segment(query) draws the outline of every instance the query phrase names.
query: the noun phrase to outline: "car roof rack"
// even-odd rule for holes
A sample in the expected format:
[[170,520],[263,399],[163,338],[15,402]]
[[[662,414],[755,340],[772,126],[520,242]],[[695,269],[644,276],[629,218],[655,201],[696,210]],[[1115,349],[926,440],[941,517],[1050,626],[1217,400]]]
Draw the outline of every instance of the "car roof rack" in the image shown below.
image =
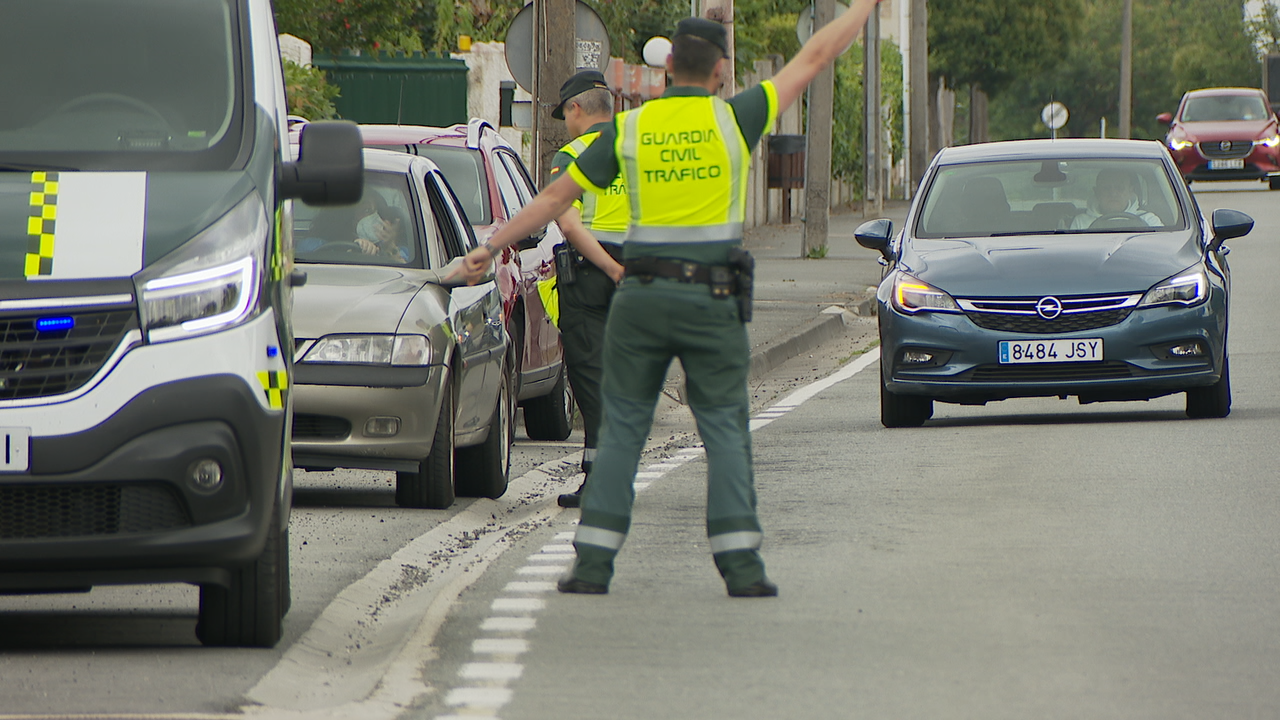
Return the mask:
[[492,125],[486,120],[482,118],[472,118],[467,125],[466,147],[470,149],[479,149],[479,145],[480,135],[484,128],[494,129]]

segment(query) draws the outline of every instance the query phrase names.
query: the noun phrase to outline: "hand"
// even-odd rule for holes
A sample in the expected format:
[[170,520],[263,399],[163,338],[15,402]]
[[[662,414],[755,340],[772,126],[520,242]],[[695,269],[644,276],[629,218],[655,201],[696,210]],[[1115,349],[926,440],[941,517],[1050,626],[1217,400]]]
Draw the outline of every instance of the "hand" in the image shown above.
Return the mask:
[[469,252],[458,266],[445,277],[446,281],[459,277],[463,278],[468,286],[477,284],[488,268],[493,259],[492,255],[483,246]]
[[356,238],[355,243],[359,245],[362,251],[366,254],[373,255],[379,253],[379,248],[377,244],[365,238]]
[[616,284],[621,283],[625,276],[625,267],[619,263],[615,262],[609,267],[604,269],[604,271]]

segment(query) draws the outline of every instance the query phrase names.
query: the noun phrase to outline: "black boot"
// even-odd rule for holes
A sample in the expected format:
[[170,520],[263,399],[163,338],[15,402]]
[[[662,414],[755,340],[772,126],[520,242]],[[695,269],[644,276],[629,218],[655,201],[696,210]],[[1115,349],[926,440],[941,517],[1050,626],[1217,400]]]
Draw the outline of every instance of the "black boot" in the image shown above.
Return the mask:
[[582,493],[585,488],[585,480],[580,486],[578,490],[572,493],[560,494],[557,501],[559,506],[566,508],[576,508],[580,507],[581,497]]

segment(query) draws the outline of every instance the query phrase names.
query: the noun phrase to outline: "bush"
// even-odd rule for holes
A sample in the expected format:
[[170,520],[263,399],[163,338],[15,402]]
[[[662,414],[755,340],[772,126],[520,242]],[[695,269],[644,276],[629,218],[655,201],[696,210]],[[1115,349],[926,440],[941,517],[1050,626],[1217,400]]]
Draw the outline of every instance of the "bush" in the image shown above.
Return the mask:
[[337,115],[333,100],[339,96],[339,88],[329,84],[323,72],[313,67],[305,67],[286,59],[283,61],[289,113],[312,120],[333,119]]

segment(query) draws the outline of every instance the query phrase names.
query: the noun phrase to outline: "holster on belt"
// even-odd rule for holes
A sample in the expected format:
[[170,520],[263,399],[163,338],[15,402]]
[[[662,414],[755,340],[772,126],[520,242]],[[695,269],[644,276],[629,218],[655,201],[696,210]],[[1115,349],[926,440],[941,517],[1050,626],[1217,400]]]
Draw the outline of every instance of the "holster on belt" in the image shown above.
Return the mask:
[[735,294],[739,305],[740,318],[744,323],[751,321],[753,314],[753,300],[755,260],[749,252],[741,248],[732,248],[729,255],[730,267],[736,270],[736,290]]
[[641,282],[651,282],[655,278],[673,279],[682,282],[708,285],[713,297],[723,299],[736,296],[742,322],[749,322],[752,317],[752,301],[755,260],[748,252],[739,248],[730,249],[729,265],[711,265],[675,259],[643,257],[630,259],[625,262],[627,276],[639,278]]
[[565,286],[573,284],[576,280],[577,270],[577,251],[566,242],[555,245],[553,249],[558,285]]

